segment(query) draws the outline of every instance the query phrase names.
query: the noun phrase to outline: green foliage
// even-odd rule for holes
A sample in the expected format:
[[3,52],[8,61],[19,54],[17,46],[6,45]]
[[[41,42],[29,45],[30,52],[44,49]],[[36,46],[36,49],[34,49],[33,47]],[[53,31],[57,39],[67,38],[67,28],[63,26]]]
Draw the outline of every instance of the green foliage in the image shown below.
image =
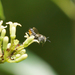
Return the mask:
[[62,11],[70,18],[74,20],[75,20],[75,2],[74,4],[72,0],[52,0],[58,7],[59,5],[59,9],[60,7]]
[[1,1],[1,0],[0,1],[0,19],[5,20],[4,12],[3,11],[3,7]]

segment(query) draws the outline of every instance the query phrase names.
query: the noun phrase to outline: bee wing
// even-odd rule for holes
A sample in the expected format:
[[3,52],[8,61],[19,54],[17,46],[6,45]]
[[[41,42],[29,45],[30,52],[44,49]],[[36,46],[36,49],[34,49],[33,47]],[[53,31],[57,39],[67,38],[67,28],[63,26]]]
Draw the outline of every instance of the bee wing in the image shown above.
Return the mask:
[[34,32],[37,34],[39,34],[38,30],[34,27],[33,28]]

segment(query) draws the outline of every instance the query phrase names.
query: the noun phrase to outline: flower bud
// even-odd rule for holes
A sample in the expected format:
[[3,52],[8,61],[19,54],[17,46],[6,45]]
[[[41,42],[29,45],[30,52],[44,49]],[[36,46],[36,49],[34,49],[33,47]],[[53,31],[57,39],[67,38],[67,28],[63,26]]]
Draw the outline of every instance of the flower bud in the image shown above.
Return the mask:
[[14,39],[14,45],[16,46],[19,42],[20,41],[16,39],[15,41]]
[[1,33],[0,41],[2,41],[6,33],[6,30],[4,28]]
[[22,55],[26,53],[26,50],[24,49],[19,52],[21,55]]
[[16,35],[15,36],[16,32],[16,28],[14,27],[12,27],[11,32],[11,36],[10,34],[11,39],[15,39]]
[[27,58],[29,56],[27,54],[23,54],[23,55],[16,59],[15,60],[16,64],[17,63]]
[[0,33],[1,31],[1,26],[3,22],[3,20],[1,20],[0,23]]
[[6,35],[3,40],[3,50],[5,51],[7,48],[7,46],[9,39]]
[[12,43],[8,43],[7,48],[10,48],[11,44]]
[[32,43],[33,43],[34,37],[35,36],[29,36],[31,37],[27,38],[23,44],[24,47],[26,47]]
[[22,55],[18,58],[14,60],[8,59],[7,62],[12,63],[17,63],[27,58],[28,56],[29,55],[25,54],[23,55]]
[[18,58],[22,55],[18,54],[15,54],[17,55],[14,57]]

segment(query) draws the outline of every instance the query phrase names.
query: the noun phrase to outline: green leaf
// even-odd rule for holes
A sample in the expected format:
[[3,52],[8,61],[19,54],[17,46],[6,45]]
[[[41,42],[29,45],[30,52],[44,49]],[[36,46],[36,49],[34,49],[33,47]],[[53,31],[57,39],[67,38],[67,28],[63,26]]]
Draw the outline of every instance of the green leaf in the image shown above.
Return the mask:
[[51,66],[52,65],[50,65],[38,56],[33,53],[29,50],[27,49],[28,58],[21,62],[17,63],[8,63],[0,64],[0,68],[7,72],[8,72],[14,75],[58,75],[53,69]]
[[75,20],[75,4],[70,0],[51,0],[60,8],[61,8],[62,11],[70,18],[74,20]]
[[5,17],[3,11],[3,7],[1,1],[1,0],[0,1],[0,19],[5,20]]

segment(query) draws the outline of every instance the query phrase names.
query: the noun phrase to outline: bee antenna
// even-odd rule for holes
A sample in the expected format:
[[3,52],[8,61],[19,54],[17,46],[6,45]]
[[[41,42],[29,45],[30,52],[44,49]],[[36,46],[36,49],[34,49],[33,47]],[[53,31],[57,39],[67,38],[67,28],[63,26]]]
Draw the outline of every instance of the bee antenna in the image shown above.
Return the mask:
[[48,37],[46,38],[48,42],[52,42],[51,41],[47,39],[50,37]]
[[48,39],[50,37],[45,37]]

